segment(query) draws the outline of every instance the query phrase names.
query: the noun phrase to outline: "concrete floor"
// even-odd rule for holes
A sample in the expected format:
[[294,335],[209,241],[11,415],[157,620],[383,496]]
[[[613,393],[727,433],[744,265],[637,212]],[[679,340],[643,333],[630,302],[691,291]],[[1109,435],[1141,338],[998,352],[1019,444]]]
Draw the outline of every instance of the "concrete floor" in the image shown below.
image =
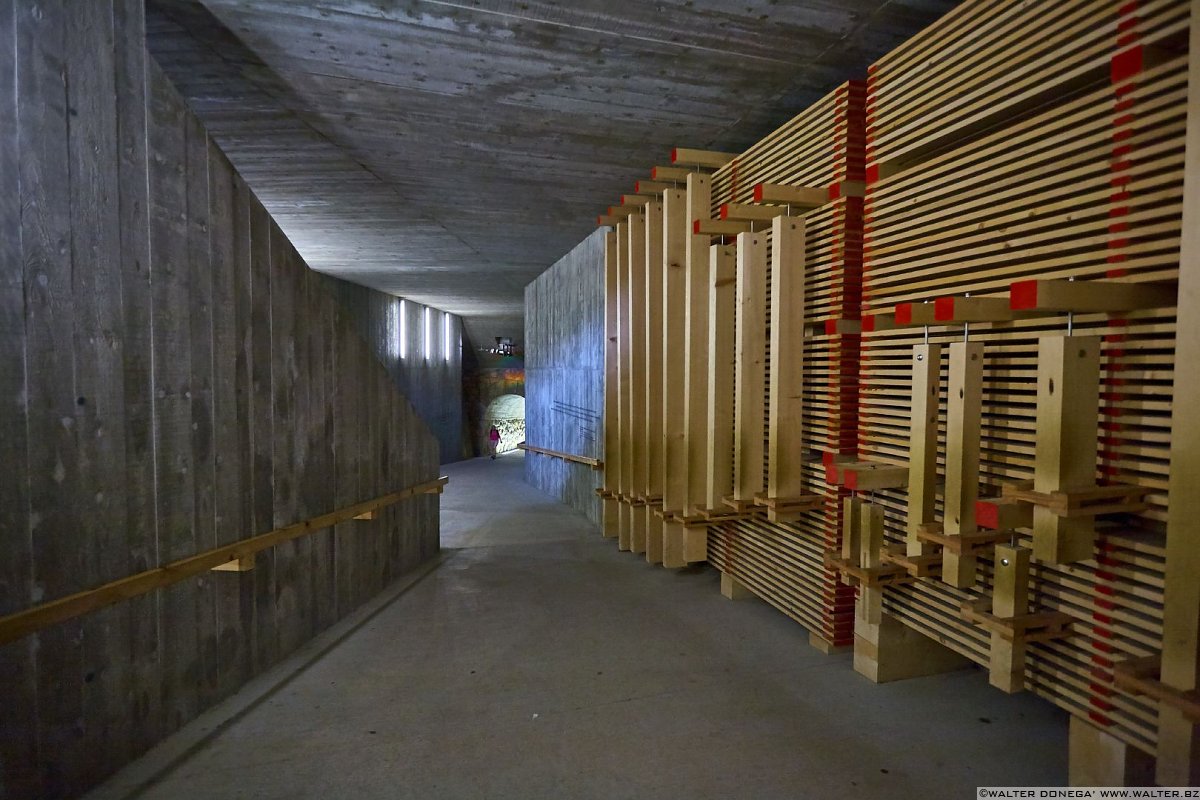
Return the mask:
[[806,631],[761,602],[729,602],[719,595],[717,573],[703,566],[671,573],[618,550],[580,516],[522,483],[522,453],[452,465],[443,505],[443,557],[189,726],[91,795],[95,798],[598,798],[967,798],[981,785],[1060,785],[1066,782],[1066,716],[1044,701],[994,691],[978,669],[877,687],[853,672],[848,654],[825,656],[809,646]]

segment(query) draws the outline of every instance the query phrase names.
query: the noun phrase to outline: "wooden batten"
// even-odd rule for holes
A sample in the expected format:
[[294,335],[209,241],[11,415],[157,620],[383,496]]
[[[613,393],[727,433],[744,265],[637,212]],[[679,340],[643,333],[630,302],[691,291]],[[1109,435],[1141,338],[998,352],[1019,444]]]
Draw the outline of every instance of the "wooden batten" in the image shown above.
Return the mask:
[[736,258],[736,328],[733,339],[733,367],[736,375],[733,429],[733,498],[743,504],[753,503],[753,498],[763,491],[766,432],[765,428],[764,399],[766,395],[767,295],[767,233],[744,233],[738,236]]
[[733,237],[753,229],[753,225],[749,222],[734,220],[725,220],[695,219],[693,223],[693,234],[700,236],[713,237],[711,236]]
[[[1100,340],[1095,337],[1051,337],[1041,338],[1038,346],[1037,413],[1034,490],[1043,493],[1090,488],[1095,485],[1099,435],[1095,423],[1099,412],[1100,372]],[[1092,517],[1063,517],[1046,507],[1036,506],[1033,510],[1033,554],[1039,560],[1050,564],[1068,563],[1090,559],[1094,552],[1095,523]]]
[[1028,316],[1029,312],[1013,310],[1009,297],[962,297],[948,296],[937,298],[934,303],[934,319],[937,324],[948,325],[971,323],[991,323],[1008,322],[1020,316]]
[[[996,618],[1007,619],[1023,616],[1029,613],[1029,578],[1031,551],[1026,548],[1007,545],[996,545],[994,553],[994,573],[993,580],[992,613]],[[1021,692],[1024,688],[1026,642],[1022,639],[1008,639],[998,632],[992,632],[989,668],[989,680],[992,685],[1008,693]]]
[[1028,280],[1012,284],[1010,292],[1010,305],[1013,310],[1035,312],[1083,313],[1088,312],[1119,312],[1171,307],[1176,304],[1178,287],[1172,283],[1130,283],[1105,281]]
[[912,354],[910,453],[908,487],[906,552],[910,556],[920,556],[926,553],[926,544],[918,535],[923,526],[935,520],[936,509],[941,360],[941,345],[915,345]]
[[[1186,405],[1176,404],[1172,416],[1167,527],[1161,684],[1175,692],[1194,692],[1200,688],[1200,496],[1192,483],[1200,471],[1200,430]],[[1200,397],[1200,89],[1200,0],[1191,0],[1186,130],[1180,250],[1178,332],[1175,350],[1174,396],[1179,399]],[[1173,707],[1161,706],[1158,719],[1157,780],[1161,786],[1200,785],[1200,724]]]
[[751,222],[768,222],[786,213],[785,209],[777,207],[731,203],[721,204],[718,214],[720,220]]
[[[954,342],[949,349],[949,365],[944,512],[943,532],[950,537],[976,532],[975,507],[978,498],[983,365],[984,353],[983,344],[976,342]],[[947,549],[943,552],[942,580],[957,588],[969,588],[974,585],[976,577],[976,561],[974,556]]]
[[929,326],[938,324],[935,315],[936,307],[934,303],[902,303],[895,306],[893,314],[893,327]]
[[673,188],[684,189],[688,175],[698,170],[693,168],[681,167],[656,166],[651,169],[651,179],[660,182],[670,182]]
[[735,470],[731,452],[734,446],[735,353],[733,324],[736,298],[735,281],[741,258],[740,247],[714,245],[710,247],[709,268],[707,419],[706,443],[707,455],[706,495],[704,510],[710,512],[722,509],[723,501],[733,486]]
[[682,166],[694,166],[702,168],[718,168],[735,159],[738,154],[685,148],[674,148],[671,153],[671,163]]
[[[646,205],[645,244],[646,286],[644,294],[645,346],[644,369],[641,380],[645,387],[645,402],[641,412],[644,419],[645,472],[642,487],[647,497],[661,499],[664,494],[665,449],[664,442],[664,308],[664,211],[662,202],[656,200]],[[654,517],[651,509],[647,508],[644,524],[646,531],[646,558],[649,563],[661,563],[663,548],[663,530],[661,518]]]
[[795,186],[765,183],[756,184],[753,190],[753,198],[756,203],[776,204],[789,206],[799,212],[819,207],[831,201],[829,189],[822,187],[815,187]]
[[[707,398],[708,390],[708,342],[709,293],[711,289],[709,254],[709,237],[688,232],[685,241],[686,286],[685,297],[685,313],[686,323],[683,352],[684,372],[684,415],[687,426],[686,444],[687,460],[687,500],[685,511],[688,516],[697,516],[706,506],[708,473],[707,454],[708,424]],[[711,177],[693,172],[687,180],[687,217],[689,221],[707,217],[711,204]],[[685,557],[695,555],[698,549],[694,544],[685,548]]]
[[[254,556],[244,556],[215,566],[211,568],[213,572],[247,572],[254,569],[256,560]],[[361,519],[361,516],[356,516],[355,519]]]
[[[661,375],[664,454],[662,481],[664,510],[671,513],[684,511],[687,505],[688,458],[686,438],[688,431],[685,403],[687,377],[684,360],[686,334],[687,298],[686,248],[690,233],[688,226],[687,191],[673,188],[663,194],[663,296],[662,371]],[[676,531],[668,524],[664,529],[664,537],[671,537]],[[680,539],[678,550],[683,546]]]
[[790,310],[805,307],[805,223],[803,218],[781,216],[774,219],[771,232],[770,352],[774,354],[771,360],[768,393],[767,466],[767,498],[790,498],[805,495],[802,464],[797,447],[804,437],[804,321]]
[[[646,214],[630,215],[628,245],[630,345],[629,371],[630,393],[630,425],[628,439],[630,454],[628,492],[635,497],[644,497],[648,483],[649,464],[647,414],[647,281]],[[632,516],[630,547],[632,552],[640,554],[646,551],[646,519],[644,514],[635,512]]]
[[634,193],[638,195],[661,195],[661,193],[669,189],[676,188],[675,182],[648,180],[640,180],[635,183]]

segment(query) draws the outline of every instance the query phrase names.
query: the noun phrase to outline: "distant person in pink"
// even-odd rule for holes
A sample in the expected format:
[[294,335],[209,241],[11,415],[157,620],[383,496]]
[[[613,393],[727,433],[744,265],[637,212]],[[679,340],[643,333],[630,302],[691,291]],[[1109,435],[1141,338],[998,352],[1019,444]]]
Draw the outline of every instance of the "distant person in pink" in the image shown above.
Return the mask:
[[491,457],[493,460],[497,457],[498,449],[501,437],[499,430],[495,425],[492,425],[489,432],[489,438],[491,453]]

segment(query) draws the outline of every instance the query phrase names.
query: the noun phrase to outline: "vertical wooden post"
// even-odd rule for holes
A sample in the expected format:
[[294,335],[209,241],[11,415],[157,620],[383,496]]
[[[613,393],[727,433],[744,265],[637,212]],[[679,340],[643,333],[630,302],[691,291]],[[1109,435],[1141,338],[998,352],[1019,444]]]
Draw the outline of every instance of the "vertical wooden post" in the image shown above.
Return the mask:
[[[1150,786],[1154,784],[1155,761],[1149,756],[1079,717],[1071,715],[1069,726],[1069,785],[1074,786]],[[1195,785],[1165,783],[1159,778],[1160,785]]]
[[603,501],[603,535],[608,538],[617,538],[619,530],[620,502],[611,495],[619,491],[619,466],[620,462],[619,435],[619,387],[618,308],[619,310],[617,240],[615,230],[605,233],[605,373],[604,416],[604,488],[609,494]]
[[[851,495],[845,498],[843,502],[843,509],[841,553],[842,558],[853,564],[857,564],[860,556],[861,520],[863,503],[857,496]],[[850,582],[844,578],[843,582]]]
[[[708,456],[708,422],[707,403],[708,375],[709,251],[709,236],[696,234],[690,228],[685,241],[686,282],[685,305],[686,324],[684,345],[685,357],[685,415],[687,422],[686,448],[687,456],[687,500],[685,514],[695,518],[704,509],[707,496]],[[709,219],[711,215],[711,179],[707,174],[691,173],[687,181],[687,217],[689,226],[697,219]],[[707,530],[702,527],[684,525],[683,530],[683,558],[688,563],[707,560]]]
[[[685,399],[686,275],[686,240],[691,234],[690,222],[687,217],[687,193],[679,188],[663,192],[663,316],[664,332],[662,342],[663,367],[662,371],[664,456],[662,481],[664,513],[682,514],[687,504],[687,468]],[[684,530],[681,524],[665,522],[663,532],[664,542],[663,567],[674,568],[684,566],[683,550]]]
[[[982,382],[983,344],[975,342],[956,342],[950,346],[948,391],[944,517],[944,531],[948,536],[976,532],[975,505],[978,497]],[[974,585],[976,578],[976,560],[974,556],[961,556],[946,549],[943,553],[942,579],[954,587],[968,588]]]
[[[1200,686],[1200,566],[1200,492],[1195,491],[1195,476],[1200,475],[1200,431],[1188,403],[1200,394],[1200,0],[1191,0],[1187,117],[1174,383],[1174,408],[1170,451],[1161,680],[1171,688],[1189,692]],[[1162,786],[1200,785],[1200,729],[1178,710],[1163,705],[1159,711],[1157,779]]]
[[[688,465],[686,515],[695,517],[705,506],[707,487],[707,414],[709,279],[709,240],[707,236],[697,235],[689,231],[686,241],[686,329],[684,341],[685,383],[685,415],[687,422],[686,448]],[[693,173],[687,177],[687,217],[689,224],[698,219],[709,219],[711,212],[711,180],[708,175]]]
[[645,369],[642,379],[646,389],[646,401],[643,413],[646,421],[646,473],[642,490],[648,501],[642,509],[646,534],[646,558],[649,563],[661,563],[663,556],[662,519],[654,513],[663,494],[664,446],[664,388],[662,379],[664,366],[664,270],[663,265],[664,223],[662,202],[655,200],[646,204],[645,243],[646,283],[644,312],[646,321],[645,352]]
[[772,220],[771,241],[771,316],[770,349],[771,356],[768,398],[767,493],[773,499],[793,499],[803,495],[803,454],[801,444],[803,433],[803,381],[804,371],[803,310],[805,306],[805,264],[804,255],[806,231],[804,218],[780,216]]
[[646,255],[646,219],[644,214],[631,214],[628,219],[629,226],[630,324],[630,396],[631,420],[629,441],[631,445],[631,470],[628,494],[636,501],[632,506],[632,529],[630,539],[630,550],[635,553],[644,553],[646,548],[646,519],[642,509],[648,477],[646,356],[647,338],[646,297],[647,282]]
[[[1044,337],[1039,341],[1034,489],[1039,492],[1088,489],[1095,485],[1099,434],[1097,430],[1099,409],[1100,341],[1098,337]],[[1060,517],[1048,508],[1035,506],[1033,513],[1033,556],[1053,565],[1090,559],[1094,551],[1094,517]]]
[[707,471],[705,510],[724,510],[724,498],[728,496],[733,485],[734,411],[734,330],[735,286],[738,263],[741,257],[741,236],[738,248],[714,244],[710,249],[710,265],[708,382]]
[[917,537],[920,526],[934,521],[936,516],[937,457],[941,351],[941,345],[922,344],[913,347],[910,426],[911,425],[908,492],[906,549],[909,556],[919,556],[925,553],[925,543]]
[[617,224],[618,292],[618,380],[619,402],[618,422],[620,463],[618,469],[618,491],[621,499],[619,513],[618,545],[620,550],[630,550],[632,537],[632,508],[629,502],[631,487],[630,482],[632,467],[631,416],[632,406],[631,383],[631,339],[630,318],[631,312],[629,254],[629,218]]
[[[854,669],[874,682],[881,683],[961,669],[971,662],[937,642],[906,626],[883,611],[884,588],[860,587],[855,609]],[[867,568],[877,567],[881,563],[880,552],[884,539],[884,516],[882,506],[870,503],[861,503],[858,508],[858,556],[860,565]],[[851,518],[849,498],[846,517]]]
[[[736,278],[736,326],[734,346],[735,374],[734,466],[733,497],[741,504],[751,504],[755,496],[762,494],[764,487],[765,434],[764,405],[766,374],[766,299],[767,238],[764,233],[749,232],[738,235]],[[790,309],[785,313],[802,316],[803,306],[798,309]]]
[[748,588],[732,575],[727,573],[722,573],[720,577],[720,586],[722,595],[728,599],[733,600],[753,599],[755,596]]
[[[1029,573],[1031,552],[1028,548],[998,545],[994,549],[994,566],[992,612],[996,617],[1009,618],[1023,615],[1029,612]],[[1024,688],[1024,668],[1026,647],[1023,640],[1007,640],[999,632],[992,632],[989,670],[989,680],[992,685],[1008,693],[1021,692]]]

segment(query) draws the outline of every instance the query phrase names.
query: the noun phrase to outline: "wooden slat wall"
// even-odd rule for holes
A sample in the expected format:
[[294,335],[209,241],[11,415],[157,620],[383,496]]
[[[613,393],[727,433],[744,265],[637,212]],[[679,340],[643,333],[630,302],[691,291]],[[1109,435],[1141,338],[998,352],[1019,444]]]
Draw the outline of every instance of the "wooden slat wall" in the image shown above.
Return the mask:
[[[789,614],[832,647],[851,642],[853,591],[822,563],[823,552],[840,548],[843,491],[827,481],[826,466],[837,457],[853,453],[855,446],[858,335],[839,327],[838,321],[858,318],[861,265],[861,198],[841,196],[841,182],[863,180],[863,120],[865,84],[852,81],[839,87],[714,174],[714,210],[723,202],[752,201],[754,185],[764,182],[826,189],[829,203],[805,215],[804,252],[791,254],[784,261],[788,269],[803,274],[805,303],[801,326],[809,334],[784,343],[780,353],[767,348],[766,371],[756,378],[757,415],[764,420],[769,414],[769,382],[774,365],[798,350],[803,353],[802,435],[799,441],[776,443],[782,453],[802,470],[798,494],[824,497],[822,506],[789,523],[771,523],[762,518],[709,528],[709,551],[715,565],[734,576],[762,598]],[[767,471],[765,454],[773,448],[769,439],[753,449]],[[770,267],[766,275],[768,310],[773,286]],[[770,343],[772,320],[768,311],[764,340]],[[798,542],[799,537],[812,537],[813,545]],[[765,230],[771,252],[774,246]]]
[[[591,235],[525,288],[525,331],[526,441],[531,445],[582,456],[605,459],[605,353],[603,333],[605,325],[605,229]],[[525,475],[528,482],[587,516],[593,523],[601,524],[601,505],[595,491],[600,485],[601,474],[587,465],[532,453],[525,453]]]
[[[0,57],[0,315],[0,609],[4,614],[437,476],[438,446],[321,278],[306,266],[146,54],[141,0],[20,2],[0,8],[0,35],[17,46]],[[437,499],[426,495],[404,502],[378,520],[341,526],[259,554],[254,571],[212,573],[48,629],[0,648],[4,687],[0,715],[0,797],[75,797],[372,596],[437,550]]]
[[[888,176],[886,167],[868,189],[864,312],[890,312],[896,303],[929,301],[938,296],[1005,294],[1012,281],[1030,277],[1137,281],[1171,279],[1177,274],[1187,58],[1169,56],[1123,79],[1112,58],[1140,44],[1174,49],[1187,21],[1186,3],[1146,3],[1134,25],[1119,25],[1114,4],[1074,3],[1070,12],[1088,23],[1087,42],[1062,33],[1035,11],[975,2],[954,15],[993,13],[974,68],[1005,126],[990,132],[973,128],[981,111],[971,104],[950,112],[925,112],[896,66],[907,53],[893,53],[872,72],[870,98],[873,125],[867,148],[878,165],[924,153],[921,163]],[[1156,738],[1153,709],[1144,701],[1113,688],[1111,666],[1126,657],[1154,654],[1161,646],[1162,548],[1156,522],[1164,517],[1174,318],[1158,310],[1117,315],[1075,315],[1075,333],[1104,337],[1099,480],[1153,487],[1149,511],[1101,528],[1095,559],[1063,566],[1038,565],[1033,574],[1033,603],[1077,616],[1079,636],[1029,648],[1027,687],[1135,746],[1153,752]],[[984,345],[983,437],[979,479],[984,494],[1033,474],[1034,407],[1032,395],[1038,337],[1062,335],[1067,321],[1061,318],[972,327],[971,339]],[[859,452],[874,458],[904,460],[908,450],[908,355],[923,338],[919,329],[869,333],[865,342]],[[952,609],[961,594],[933,580],[916,589],[889,590],[889,607],[908,622],[952,636],[970,636],[976,631],[950,613],[934,621],[933,603]],[[1051,72],[987,67],[1008,52],[985,46],[998,31],[1045,26],[1044,36],[1012,58],[1021,63],[1055,62]],[[905,493],[883,492],[889,538],[903,536]],[[902,48],[947,48],[951,17]],[[1083,58],[1104,66],[1085,84],[1071,72]],[[1035,87],[1044,109],[1023,112],[1018,93]],[[962,327],[931,331],[934,344],[962,336]],[[968,591],[976,596],[990,593],[990,567]],[[922,77],[942,85],[962,64]]]
[[[824,506],[787,523],[770,524],[761,510],[708,527],[707,557],[713,564],[832,644],[849,641],[852,594],[821,561],[839,542],[845,488],[839,487],[838,462],[860,458],[903,465],[909,458],[913,347],[927,342],[921,328],[892,328],[886,316],[899,304],[945,297],[1007,297],[1011,283],[1027,278],[1172,282],[1179,278],[1187,115],[1196,90],[1188,97],[1189,1],[1173,0],[1118,4],[1089,0],[1049,3],[972,0],[876,64],[866,82],[849,82],[707,177],[711,217],[727,203],[751,203],[757,182],[828,188],[829,203],[804,214],[804,334],[772,339],[771,275],[768,269],[767,365],[762,387],[738,387],[737,403],[767,401],[772,368],[803,353],[802,433],[780,453],[803,467],[798,492],[824,497]],[[1154,753],[1159,740],[1157,703],[1114,687],[1112,667],[1126,658],[1157,655],[1163,648],[1163,592],[1170,593],[1164,541],[1173,403],[1175,316],[1170,308],[1106,314],[1074,313],[1073,334],[1102,338],[1096,481],[1149,487],[1146,511],[1100,520],[1093,558],[1065,564],[1036,562],[1031,569],[1032,607],[1074,617],[1073,635],[1028,646],[1024,686],[1135,748]],[[969,501],[975,479],[982,497],[1033,475],[1039,338],[1064,335],[1069,320],[1060,315],[970,325],[970,341],[982,346],[984,362],[979,467],[955,482]],[[982,665],[990,663],[990,635],[961,617],[961,603],[990,597],[993,565],[985,553],[957,589],[935,577],[883,592],[883,612]],[[903,547],[908,519],[907,492],[884,488],[869,499],[883,510],[886,542]],[[697,479],[723,476],[728,465],[695,458],[688,441],[687,516],[717,511],[697,501]],[[705,366],[717,348],[696,354],[698,322],[688,318],[680,349],[685,373]],[[930,439],[940,465],[946,462],[946,388],[941,388],[938,436]],[[964,336],[963,326],[930,328],[928,353]],[[1175,744],[1169,774],[1187,776],[1187,754]],[[1191,689],[1194,675],[1176,667],[1175,685]],[[1193,742],[1194,726],[1176,719],[1177,736]],[[685,379],[682,393],[694,404],[694,385]],[[1021,529],[1015,543],[1030,545],[1030,531]],[[942,517],[940,491],[929,513]],[[1193,611],[1177,615],[1194,627]],[[702,252],[693,235],[687,250]]]

